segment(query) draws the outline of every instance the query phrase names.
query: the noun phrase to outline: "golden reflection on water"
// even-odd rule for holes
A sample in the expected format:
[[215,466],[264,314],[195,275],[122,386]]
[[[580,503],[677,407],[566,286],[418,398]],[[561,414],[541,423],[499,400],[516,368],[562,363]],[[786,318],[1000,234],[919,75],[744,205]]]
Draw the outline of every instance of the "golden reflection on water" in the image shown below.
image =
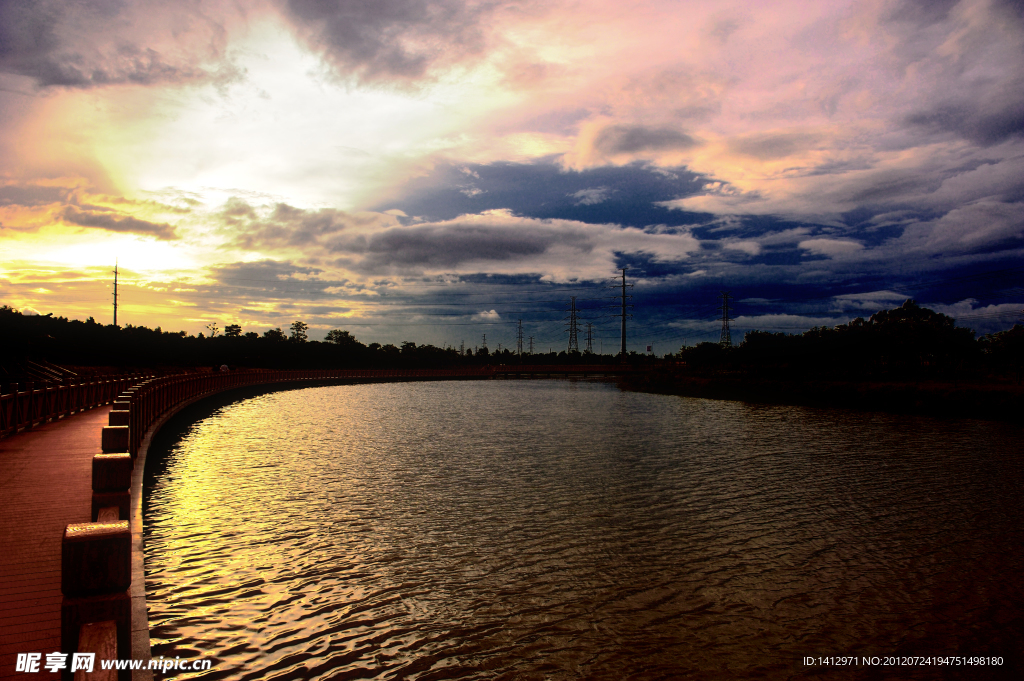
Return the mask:
[[803,655],[989,652],[1020,650],[1021,631],[996,624],[1021,617],[1022,471],[1017,442],[1022,430],[1008,425],[928,420],[624,393],[596,382],[511,381],[344,386],[274,393],[230,405],[195,426],[167,456],[157,482],[147,489],[147,583],[154,652],[168,657],[210,655],[220,660],[205,678],[497,678],[677,678],[685,675],[782,678],[799,673]]

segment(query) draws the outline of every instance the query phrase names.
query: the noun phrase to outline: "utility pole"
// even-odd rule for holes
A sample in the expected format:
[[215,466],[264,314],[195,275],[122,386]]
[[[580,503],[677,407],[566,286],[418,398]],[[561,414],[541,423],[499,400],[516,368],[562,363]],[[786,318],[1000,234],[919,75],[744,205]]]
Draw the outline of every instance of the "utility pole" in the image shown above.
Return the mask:
[[577,319],[576,298],[574,295],[570,300],[568,323],[567,321],[569,337],[568,348],[568,352],[578,352],[578,330]]
[[118,267],[117,260],[115,260],[113,300],[113,325],[117,327],[118,291]]
[[626,268],[622,268],[622,273],[621,313],[621,346],[620,353],[623,359],[625,359],[627,352],[627,348],[626,313]]
[[593,347],[592,343],[593,337],[593,325],[591,322],[587,322],[587,333],[585,354],[593,354]]
[[720,296],[723,302],[721,307],[722,313],[722,327],[721,332],[720,345],[724,347],[731,347],[731,334],[729,324],[729,305],[730,291],[722,291]]
[[517,353],[521,359],[523,352],[523,334],[522,321],[521,319],[518,320],[517,339]]

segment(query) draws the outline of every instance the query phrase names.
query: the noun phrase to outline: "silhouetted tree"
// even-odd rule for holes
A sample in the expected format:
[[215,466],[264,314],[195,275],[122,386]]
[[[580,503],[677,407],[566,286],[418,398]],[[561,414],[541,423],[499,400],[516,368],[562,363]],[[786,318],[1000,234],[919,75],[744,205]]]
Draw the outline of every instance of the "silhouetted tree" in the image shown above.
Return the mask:
[[335,329],[330,331],[326,334],[325,341],[331,343],[344,347],[356,345],[362,345],[346,330],[341,330]]
[[983,336],[980,340],[989,364],[997,371],[1011,373],[1016,382],[1021,382],[1024,377],[1024,327],[1016,323],[1011,329]]
[[283,332],[280,327],[272,329],[268,330],[263,334],[263,338],[267,339],[271,341],[283,341],[288,339]]
[[953,318],[919,306],[914,300],[908,299],[900,308],[880,311],[871,316],[869,323],[874,331],[873,345],[883,363],[898,369],[915,370],[925,366],[946,367],[966,358],[977,351],[973,330],[956,326]]
[[290,327],[291,331],[290,340],[294,342],[303,343],[307,342],[307,335],[308,325],[300,321],[294,321]]

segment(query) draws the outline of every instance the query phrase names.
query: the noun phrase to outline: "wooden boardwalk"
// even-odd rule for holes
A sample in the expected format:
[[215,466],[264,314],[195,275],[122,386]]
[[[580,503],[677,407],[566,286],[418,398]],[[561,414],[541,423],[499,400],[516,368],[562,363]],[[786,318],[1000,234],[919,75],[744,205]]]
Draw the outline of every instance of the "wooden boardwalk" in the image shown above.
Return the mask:
[[102,427],[107,425],[110,406],[103,406],[0,440],[0,639],[0,679],[16,678],[50,679],[59,675],[45,672],[27,675],[15,672],[16,653],[29,652],[46,653],[60,651],[61,557],[62,534],[66,524],[91,521],[91,462],[93,455],[100,452]]

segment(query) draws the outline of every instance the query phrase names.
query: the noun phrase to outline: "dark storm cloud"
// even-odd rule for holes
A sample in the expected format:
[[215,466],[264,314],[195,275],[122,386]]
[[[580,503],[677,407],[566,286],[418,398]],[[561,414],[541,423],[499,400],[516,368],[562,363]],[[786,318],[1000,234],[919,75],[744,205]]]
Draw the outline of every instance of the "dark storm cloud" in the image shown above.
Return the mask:
[[603,155],[634,154],[640,152],[652,152],[668,150],[679,150],[693,148],[699,144],[696,140],[680,131],[668,128],[654,128],[636,125],[612,125],[599,130],[592,143],[595,151]]
[[896,38],[892,54],[893,66],[918,75],[921,94],[913,99],[915,105],[900,122],[912,128],[916,135],[952,134],[981,146],[991,146],[1024,134],[1024,73],[1010,65],[1024,63],[1024,13],[1020,2],[993,2],[986,5],[951,1],[904,0],[894,4],[882,23]]
[[67,206],[61,214],[62,219],[67,223],[87,227],[97,228],[109,231],[123,233],[131,233],[155,237],[161,240],[173,240],[178,238],[174,227],[167,223],[155,223],[108,211],[84,211],[72,206]]
[[369,81],[390,78],[415,79],[425,75],[435,66],[455,62],[466,56],[481,52],[486,42],[486,21],[500,4],[491,2],[471,3],[460,0],[280,0],[279,5],[309,45],[323,54],[342,78],[352,76]]
[[304,247],[318,244],[325,238],[353,227],[366,227],[381,224],[393,224],[394,220],[389,217],[376,214],[352,214],[336,209],[304,210],[280,202],[268,210],[260,210],[237,198],[231,198],[217,216],[225,225],[235,232],[234,240],[237,245],[247,249],[297,247]]
[[556,244],[568,245],[580,251],[587,251],[591,247],[585,235],[561,230],[523,227],[519,225],[501,226],[461,224],[457,221],[440,225],[394,228],[379,234],[338,242],[332,246],[332,250],[362,255],[358,269],[367,272],[377,272],[393,267],[453,268],[463,263],[474,261],[500,262],[540,255]]
[[239,262],[222,265],[211,268],[215,280],[228,284],[253,285],[254,282],[274,284],[287,281],[297,275],[310,276],[320,274],[320,269],[295,265],[291,263],[272,260],[264,260],[253,262]]
[[[982,271],[1014,257],[1020,225],[1012,219],[1013,207],[989,198],[968,210],[955,210],[966,195],[976,202],[986,196],[1011,196],[1019,185],[1019,172],[1003,163],[962,160],[955,169],[918,173],[892,169],[860,174],[844,188],[844,203],[861,206],[836,224],[772,215],[724,216],[670,211],[654,202],[698,193],[705,182],[685,169],[653,170],[638,164],[565,173],[552,163],[437,166],[433,175],[411,184],[402,201],[379,205],[434,219],[504,207],[535,220],[557,218],[592,223],[614,223],[643,227],[652,233],[686,229],[701,245],[685,259],[664,258],[640,246],[615,249],[614,267],[627,267],[647,288],[646,300],[638,288],[636,300],[665,309],[637,311],[637,321],[657,327],[710,308],[713,321],[718,291],[727,289],[751,299],[777,300],[746,312],[751,327],[794,332],[821,323],[844,323],[864,310],[833,298],[914,285],[915,278]],[[777,156],[815,142],[804,137],[767,136],[745,138],[755,154]],[[421,261],[454,262],[459,258],[430,251],[415,253]],[[956,262],[936,263],[932,254],[953,249],[962,253]],[[480,193],[472,197],[459,193],[468,176]],[[374,263],[368,258],[365,265],[383,268],[388,259]],[[951,302],[958,299],[924,298],[928,302]],[[496,304],[488,306],[506,315],[511,313]],[[906,288],[905,297],[913,297],[914,289]],[[690,342],[699,339],[691,329]]]
[[892,22],[907,22],[912,24],[916,27],[924,27],[947,20],[950,11],[961,0],[902,0],[893,4],[883,19]]
[[[459,215],[506,208],[516,214],[535,218],[575,220],[588,223],[643,227],[656,224],[685,225],[707,218],[660,206],[657,202],[675,199],[699,191],[696,175],[684,169],[657,170],[636,164],[568,172],[551,160],[533,163],[511,163],[438,165],[430,175],[412,180],[403,190],[401,199],[378,204],[374,210],[397,208],[409,215],[422,216],[432,220],[449,220]],[[463,190],[467,176],[479,192],[468,196]]]
[[975,143],[986,146],[997,144],[1009,138],[1024,136],[1024,77],[1011,85],[1007,91],[980,99],[964,100],[939,104],[929,111],[918,112],[908,117],[907,124],[935,132],[950,132]]
[[65,203],[71,200],[75,190],[74,188],[54,186],[21,185],[0,186],[0,206],[18,205],[23,206],[39,206],[57,203]]
[[773,135],[755,135],[734,140],[730,145],[731,149],[737,153],[753,157],[762,160],[768,160],[782,158],[792,155],[809,147],[815,141],[812,136],[793,134],[775,134]]
[[[39,86],[89,87],[116,84],[150,84],[236,77],[229,66],[222,66],[211,72],[200,64],[219,55],[224,37],[224,27],[207,16],[208,5],[193,1],[177,2],[172,5],[153,2],[122,2],[115,0],[83,0],[72,3],[59,0],[0,0],[0,71],[30,77]],[[186,46],[188,50],[171,50],[172,46]]]
[[233,300],[240,304],[251,301],[253,297],[280,300],[302,300],[321,301],[335,298],[340,290],[347,296],[357,295],[365,291],[365,287],[354,284],[346,279],[323,278],[324,269],[296,264],[291,261],[266,260],[230,263],[209,268],[209,277],[217,283],[205,287],[208,292],[227,300]]
[[856,204],[881,205],[890,201],[903,199],[905,201],[912,196],[919,196],[923,194],[933,192],[941,185],[942,177],[907,171],[890,171],[874,173],[865,184],[851,185],[852,192],[848,200]]
[[307,259],[321,252],[342,255],[346,266],[357,272],[387,274],[396,271],[454,268],[463,263],[475,261],[506,262],[542,255],[556,244],[584,252],[592,245],[577,223],[545,222],[515,217],[505,210],[491,215],[474,215],[445,222],[402,226],[396,216],[379,213],[349,213],[332,209],[306,210],[280,203],[270,207],[254,207],[238,199],[231,199],[217,216],[235,234],[234,244],[246,249],[261,251],[280,249],[302,252]]

